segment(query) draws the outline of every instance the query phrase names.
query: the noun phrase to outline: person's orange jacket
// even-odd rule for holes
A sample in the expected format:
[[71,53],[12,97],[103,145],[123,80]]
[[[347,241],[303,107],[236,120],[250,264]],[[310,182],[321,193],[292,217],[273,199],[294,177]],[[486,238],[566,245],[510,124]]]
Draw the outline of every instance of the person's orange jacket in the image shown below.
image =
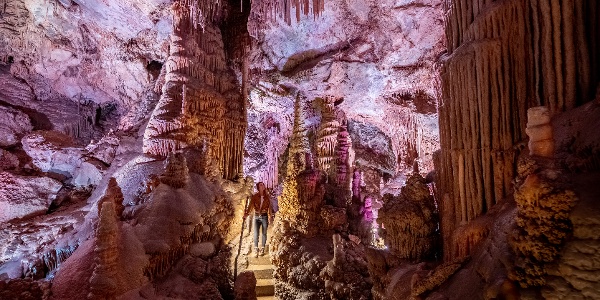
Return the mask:
[[262,213],[260,214],[268,213],[269,217],[273,215],[273,210],[270,201],[270,196],[267,191],[265,196],[261,207],[261,198],[259,193],[252,195],[250,202],[246,211],[246,215],[250,213],[253,209],[255,212]]

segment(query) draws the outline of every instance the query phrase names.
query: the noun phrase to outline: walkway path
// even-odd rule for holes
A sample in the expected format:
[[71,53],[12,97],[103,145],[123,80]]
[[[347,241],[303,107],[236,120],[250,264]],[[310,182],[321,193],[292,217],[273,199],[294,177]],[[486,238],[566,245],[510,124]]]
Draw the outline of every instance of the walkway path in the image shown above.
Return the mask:
[[274,294],[273,266],[270,261],[268,254],[259,258],[251,257],[249,259],[249,265],[247,269],[249,271],[253,271],[257,280],[257,284],[255,289],[258,300],[270,300],[275,299]]

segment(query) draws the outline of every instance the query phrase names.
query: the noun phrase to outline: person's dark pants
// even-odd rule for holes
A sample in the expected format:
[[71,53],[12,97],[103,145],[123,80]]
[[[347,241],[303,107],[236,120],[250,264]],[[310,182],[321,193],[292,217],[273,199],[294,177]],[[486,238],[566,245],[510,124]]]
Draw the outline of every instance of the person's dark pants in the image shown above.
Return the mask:
[[254,243],[255,249],[258,248],[258,240],[259,230],[262,226],[262,248],[264,248],[266,244],[267,235],[268,221],[268,215],[256,215],[254,218]]

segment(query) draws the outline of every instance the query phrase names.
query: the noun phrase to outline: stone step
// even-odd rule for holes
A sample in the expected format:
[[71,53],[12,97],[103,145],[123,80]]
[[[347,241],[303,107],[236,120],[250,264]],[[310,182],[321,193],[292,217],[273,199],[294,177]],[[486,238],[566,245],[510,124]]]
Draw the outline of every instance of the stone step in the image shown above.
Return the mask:
[[273,296],[261,296],[256,298],[258,299],[256,300],[275,300],[275,297]]
[[247,269],[246,270],[254,272],[256,279],[272,279],[273,277],[273,266],[271,265],[249,265]]
[[257,279],[257,282],[255,290],[257,296],[273,296],[274,294],[274,279]]
[[264,256],[255,257],[251,256],[249,258],[249,263],[252,265],[271,265],[271,262],[268,255],[264,255]]

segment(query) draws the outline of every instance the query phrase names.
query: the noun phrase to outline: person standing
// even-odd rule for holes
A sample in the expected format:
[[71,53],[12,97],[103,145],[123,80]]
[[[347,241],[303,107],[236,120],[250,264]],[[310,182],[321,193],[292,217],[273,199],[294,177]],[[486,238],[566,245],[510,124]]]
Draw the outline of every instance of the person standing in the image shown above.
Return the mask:
[[[244,219],[254,210],[254,240],[255,258],[259,255],[263,256],[267,238],[267,232],[269,221],[272,220],[273,214],[273,209],[271,203],[269,194],[263,182],[259,182],[256,186],[258,190],[257,194],[252,195],[250,202],[244,214]],[[258,247],[259,231],[262,228],[262,239],[261,248]]]

